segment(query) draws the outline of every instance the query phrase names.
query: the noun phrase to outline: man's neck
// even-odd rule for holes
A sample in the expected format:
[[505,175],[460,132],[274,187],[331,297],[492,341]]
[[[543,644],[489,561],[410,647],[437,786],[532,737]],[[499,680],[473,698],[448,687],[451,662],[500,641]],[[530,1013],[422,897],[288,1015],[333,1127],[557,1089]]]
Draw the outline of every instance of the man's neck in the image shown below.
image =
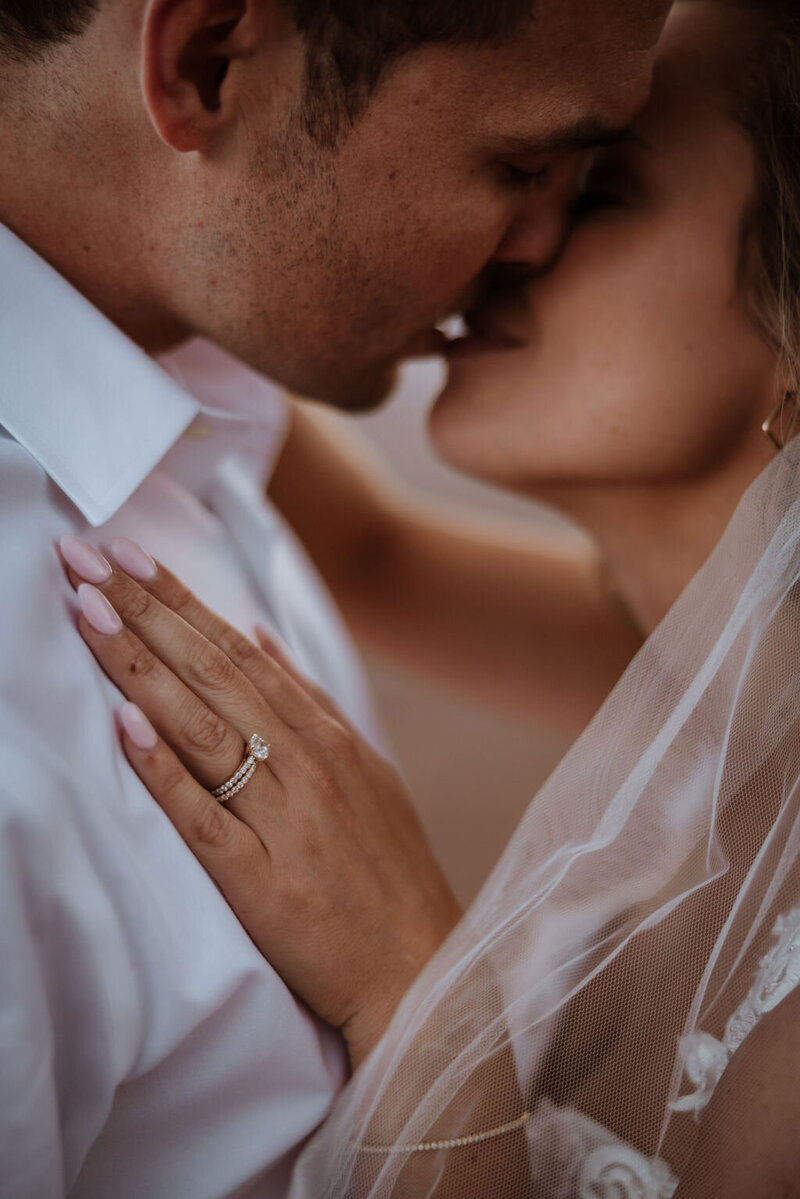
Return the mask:
[[[74,129],[75,120],[61,115],[48,119],[52,98],[26,104],[23,89],[11,94],[0,95],[0,161],[4,162],[0,185],[0,221],[38,253],[118,327],[149,353],[164,352],[191,334],[159,300],[155,281],[157,254],[140,214],[146,206],[136,200],[141,183],[133,160],[125,171],[119,162],[107,162],[104,153]],[[15,85],[3,79],[3,91]]]
[[44,259],[128,336],[150,354],[164,353],[187,339],[191,331],[149,301],[146,291],[140,288],[124,254],[118,253],[93,231],[67,219],[43,222],[28,214],[20,214],[0,184],[0,221]]

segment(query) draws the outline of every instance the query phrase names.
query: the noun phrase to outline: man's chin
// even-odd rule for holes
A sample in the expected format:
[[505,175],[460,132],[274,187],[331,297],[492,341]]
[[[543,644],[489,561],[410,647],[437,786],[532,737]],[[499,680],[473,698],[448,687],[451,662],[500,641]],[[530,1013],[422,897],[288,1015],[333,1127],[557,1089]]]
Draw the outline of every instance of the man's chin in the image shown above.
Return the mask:
[[311,382],[298,390],[304,397],[336,408],[344,412],[355,414],[369,412],[377,408],[387,400],[396,386],[399,364],[394,363],[355,374]]

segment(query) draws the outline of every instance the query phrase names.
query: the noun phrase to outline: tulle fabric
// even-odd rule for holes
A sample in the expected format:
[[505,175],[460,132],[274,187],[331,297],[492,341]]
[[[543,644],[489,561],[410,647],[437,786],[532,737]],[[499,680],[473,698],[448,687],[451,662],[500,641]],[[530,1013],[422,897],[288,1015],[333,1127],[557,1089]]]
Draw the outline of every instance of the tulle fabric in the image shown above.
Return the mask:
[[713,555],[642,649],[596,718],[532,803],[496,869],[461,924],[409,993],[383,1040],[354,1079],[297,1164],[291,1199],[471,1198],[535,1199],[668,1199],[692,1154],[704,1108],[733,1053],[765,1012],[800,982],[800,446],[797,441],[784,450],[749,490]]

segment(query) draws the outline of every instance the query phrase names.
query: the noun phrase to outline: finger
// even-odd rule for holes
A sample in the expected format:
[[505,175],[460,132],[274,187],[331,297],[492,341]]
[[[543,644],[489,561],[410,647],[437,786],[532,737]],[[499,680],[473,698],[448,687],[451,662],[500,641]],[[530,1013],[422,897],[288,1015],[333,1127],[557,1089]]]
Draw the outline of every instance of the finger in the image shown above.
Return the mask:
[[[146,554],[138,545],[125,539],[115,538],[110,545],[111,556],[122,570],[115,571],[114,588],[120,579],[133,579],[142,588],[223,652],[233,664],[291,728],[302,728],[316,720],[320,705],[319,697],[304,688],[293,670],[286,670],[285,663],[265,653],[246,636],[206,606],[169,570]],[[149,640],[149,631],[132,612],[130,622],[124,606],[119,609],[124,620],[145,640]],[[105,592],[109,584],[100,584]]]
[[[265,735],[256,722],[266,707],[264,698],[224,652],[123,571],[116,570],[91,547],[76,538],[62,538],[61,546],[68,563],[70,581],[80,590],[83,574],[92,573],[98,580],[97,587],[128,628],[190,689],[247,741],[254,731]],[[99,559],[107,576],[101,583],[101,568],[93,559]],[[73,569],[77,565],[80,575]]]
[[[59,549],[73,587],[87,581],[102,589],[126,623],[183,678],[183,662],[170,654],[173,641],[160,635],[164,626],[159,622],[157,606],[149,609],[141,595],[151,596],[220,649],[288,725],[297,728],[313,724],[319,713],[319,706],[279,665],[242,634],[202,604],[179,580],[135,543],[125,538],[113,538],[109,550],[119,565],[117,569],[92,546],[79,538],[70,535],[61,538]],[[148,619],[155,615],[154,625]]]
[[254,630],[257,642],[261,650],[274,660],[283,671],[299,686],[326,712],[337,719],[342,720],[341,711],[329,695],[299,671],[295,664],[291,661],[281,645],[262,625],[257,624]]
[[220,888],[247,929],[249,913],[255,915],[268,899],[271,876],[269,851],[255,830],[213,798],[192,776],[167,744],[159,737],[142,712],[131,703],[126,703],[120,711],[123,745],[132,767],[200,863]]
[[[216,788],[238,769],[244,754],[244,736],[241,730],[233,727],[169,669],[132,631],[124,626],[105,596],[91,585],[81,584],[78,594],[82,612],[78,628],[104,671],[128,699],[145,711],[163,739],[167,741],[192,774],[206,787]],[[261,727],[248,728],[248,735],[257,731],[278,750],[287,731],[262,702],[259,708],[254,706],[250,720]]]

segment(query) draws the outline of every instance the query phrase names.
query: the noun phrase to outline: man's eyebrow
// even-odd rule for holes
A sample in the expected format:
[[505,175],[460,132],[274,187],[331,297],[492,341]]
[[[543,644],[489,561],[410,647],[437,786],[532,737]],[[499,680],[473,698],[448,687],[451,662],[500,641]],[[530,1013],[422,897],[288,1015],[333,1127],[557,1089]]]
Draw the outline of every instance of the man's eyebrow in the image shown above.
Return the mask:
[[514,157],[535,157],[550,153],[563,154],[612,146],[628,140],[635,140],[629,125],[613,126],[589,119],[550,132],[541,137],[503,137],[497,140],[497,152]]

